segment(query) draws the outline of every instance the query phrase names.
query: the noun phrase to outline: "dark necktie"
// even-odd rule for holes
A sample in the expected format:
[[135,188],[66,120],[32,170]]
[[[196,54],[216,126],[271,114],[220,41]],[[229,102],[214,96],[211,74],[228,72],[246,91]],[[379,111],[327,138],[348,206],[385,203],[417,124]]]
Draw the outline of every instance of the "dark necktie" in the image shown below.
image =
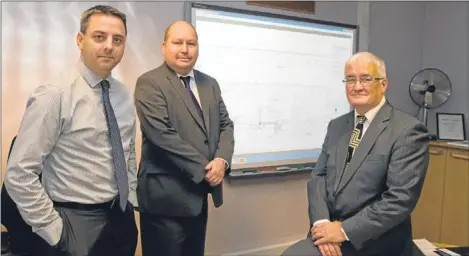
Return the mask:
[[127,203],[129,192],[128,178],[127,174],[127,170],[123,147],[120,132],[116,118],[110,101],[109,94],[109,90],[110,84],[106,79],[101,82],[102,90],[102,97],[104,109],[108,130],[108,135],[112,150],[112,157],[113,165],[116,173],[118,192],[119,190],[119,204],[122,211],[125,211]]
[[[204,126],[205,126],[205,124],[203,114],[200,105],[197,100],[195,96],[190,87],[190,76],[180,76],[180,78],[183,82],[185,87],[189,94],[195,106],[197,111],[203,122]],[[202,182],[203,186],[208,190],[206,191],[212,191],[213,189],[204,179]]]
[[352,157],[355,150],[358,146],[361,140],[361,139],[363,132],[363,125],[366,120],[365,116],[358,115],[360,116],[357,116],[357,123],[354,129],[349,142],[348,152],[347,155],[345,167],[346,168]]
[[202,111],[200,105],[190,87],[190,76],[181,76],[180,78],[183,82],[185,87],[195,106],[198,113],[202,120],[203,122],[204,120],[204,119]]

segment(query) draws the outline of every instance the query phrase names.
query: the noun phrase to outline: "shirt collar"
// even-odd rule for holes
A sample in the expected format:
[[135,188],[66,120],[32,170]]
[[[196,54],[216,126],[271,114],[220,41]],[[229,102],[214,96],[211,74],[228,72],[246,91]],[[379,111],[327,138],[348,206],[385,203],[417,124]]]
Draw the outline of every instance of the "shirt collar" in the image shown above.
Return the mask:
[[[82,58],[81,57],[76,66],[77,66],[78,71],[91,88],[95,88],[103,79],[88,68],[83,62]],[[112,84],[111,79],[111,75],[104,80],[108,80],[110,84]]]
[[[193,68],[187,75],[184,76],[187,76],[188,76],[192,78],[193,79],[195,79],[194,74]],[[181,76],[183,76],[183,75],[180,75],[180,74],[176,72],[176,73],[179,79]]]
[[[384,96],[383,97],[379,104],[365,113],[366,121],[368,121],[370,123],[374,118],[383,105],[385,104],[386,100]],[[355,123],[359,114],[358,114],[356,110],[354,110],[354,111]]]

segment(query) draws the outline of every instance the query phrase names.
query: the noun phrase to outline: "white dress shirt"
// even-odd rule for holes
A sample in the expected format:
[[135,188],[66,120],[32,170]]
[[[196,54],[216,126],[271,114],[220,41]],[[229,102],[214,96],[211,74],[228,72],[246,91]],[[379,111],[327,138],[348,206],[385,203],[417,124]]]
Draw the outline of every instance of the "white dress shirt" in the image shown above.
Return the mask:
[[[365,113],[364,115],[366,118],[366,119],[363,125],[362,137],[363,137],[367,130],[370,124],[378,112],[385,103],[386,101],[385,97],[383,95],[383,97],[379,104]],[[354,109],[355,117],[355,126],[357,122],[357,116],[360,114],[355,110]]]
[[[118,194],[116,176],[112,161],[111,147],[108,136],[108,130],[102,100],[100,83],[102,79],[87,68],[82,62],[78,61],[77,65],[70,71],[63,73],[51,84],[39,86],[30,96],[7,167],[5,178],[6,189],[18,207],[19,211],[26,223],[32,226],[32,230],[44,239],[51,245],[55,245],[60,239],[63,223],[58,213],[53,207],[53,201],[91,204],[107,202],[115,198]],[[136,123],[131,92],[121,83],[109,76],[110,87],[109,91],[110,99],[120,130],[126,162],[128,167],[129,193],[129,201],[136,205],[136,178],[135,141]],[[38,179],[38,175],[42,173],[42,185]]]

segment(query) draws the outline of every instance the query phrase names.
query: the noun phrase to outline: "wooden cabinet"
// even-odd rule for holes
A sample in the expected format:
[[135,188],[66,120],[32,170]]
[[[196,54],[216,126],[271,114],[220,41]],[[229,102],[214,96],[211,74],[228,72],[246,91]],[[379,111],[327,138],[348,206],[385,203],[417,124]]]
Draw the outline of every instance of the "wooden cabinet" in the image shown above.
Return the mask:
[[414,238],[425,238],[432,242],[451,244],[462,246],[469,246],[469,149],[465,147],[454,146],[443,142],[431,142],[430,149],[430,161],[423,189],[418,203],[412,215],[412,225]]
[[432,146],[430,149],[430,160],[423,188],[417,205],[412,214],[412,220],[413,236],[416,238],[425,238],[430,241],[434,242],[438,242],[440,241],[443,194],[445,170],[446,149],[441,147],[436,147]]
[[441,233],[440,239],[442,243],[469,246],[469,152],[455,149],[448,149],[446,159],[446,169],[444,189],[444,195],[442,216]]

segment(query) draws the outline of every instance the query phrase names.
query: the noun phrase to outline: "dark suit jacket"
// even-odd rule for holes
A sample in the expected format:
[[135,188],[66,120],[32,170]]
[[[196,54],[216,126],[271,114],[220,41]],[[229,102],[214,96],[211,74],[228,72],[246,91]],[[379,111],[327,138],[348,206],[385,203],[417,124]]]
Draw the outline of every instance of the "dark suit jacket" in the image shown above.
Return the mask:
[[410,215],[416,204],[420,195],[429,161],[428,146],[428,135],[426,127],[416,119],[392,107],[389,103],[385,103],[372,121],[346,169],[344,169],[349,140],[354,126],[354,111],[330,121],[320,156],[308,184],[309,215],[311,225],[316,221],[322,219],[338,220],[342,222],[343,228],[355,249],[379,252],[397,252],[392,255],[402,255],[399,250],[409,246],[412,241]]
[[204,168],[214,158],[219,157],[231,163],[234,147],[233,126],[222,98],[219,86],[215,79],[194,69],[194,74],[205,122],[201,119],[191,98],[174,71],[164,64],[159,67],[144,74],[138,78],[135,90],[135,103],[138,116],[141,124],[142,138],[142,153],[139,168],[137,194],[139,205],[139,211],[170,216],[196,216],[201,212],[203,200],[207,193],[211,193],[216,208],[223,204],[222,184],[212,188],[204,179],[206,172]]

